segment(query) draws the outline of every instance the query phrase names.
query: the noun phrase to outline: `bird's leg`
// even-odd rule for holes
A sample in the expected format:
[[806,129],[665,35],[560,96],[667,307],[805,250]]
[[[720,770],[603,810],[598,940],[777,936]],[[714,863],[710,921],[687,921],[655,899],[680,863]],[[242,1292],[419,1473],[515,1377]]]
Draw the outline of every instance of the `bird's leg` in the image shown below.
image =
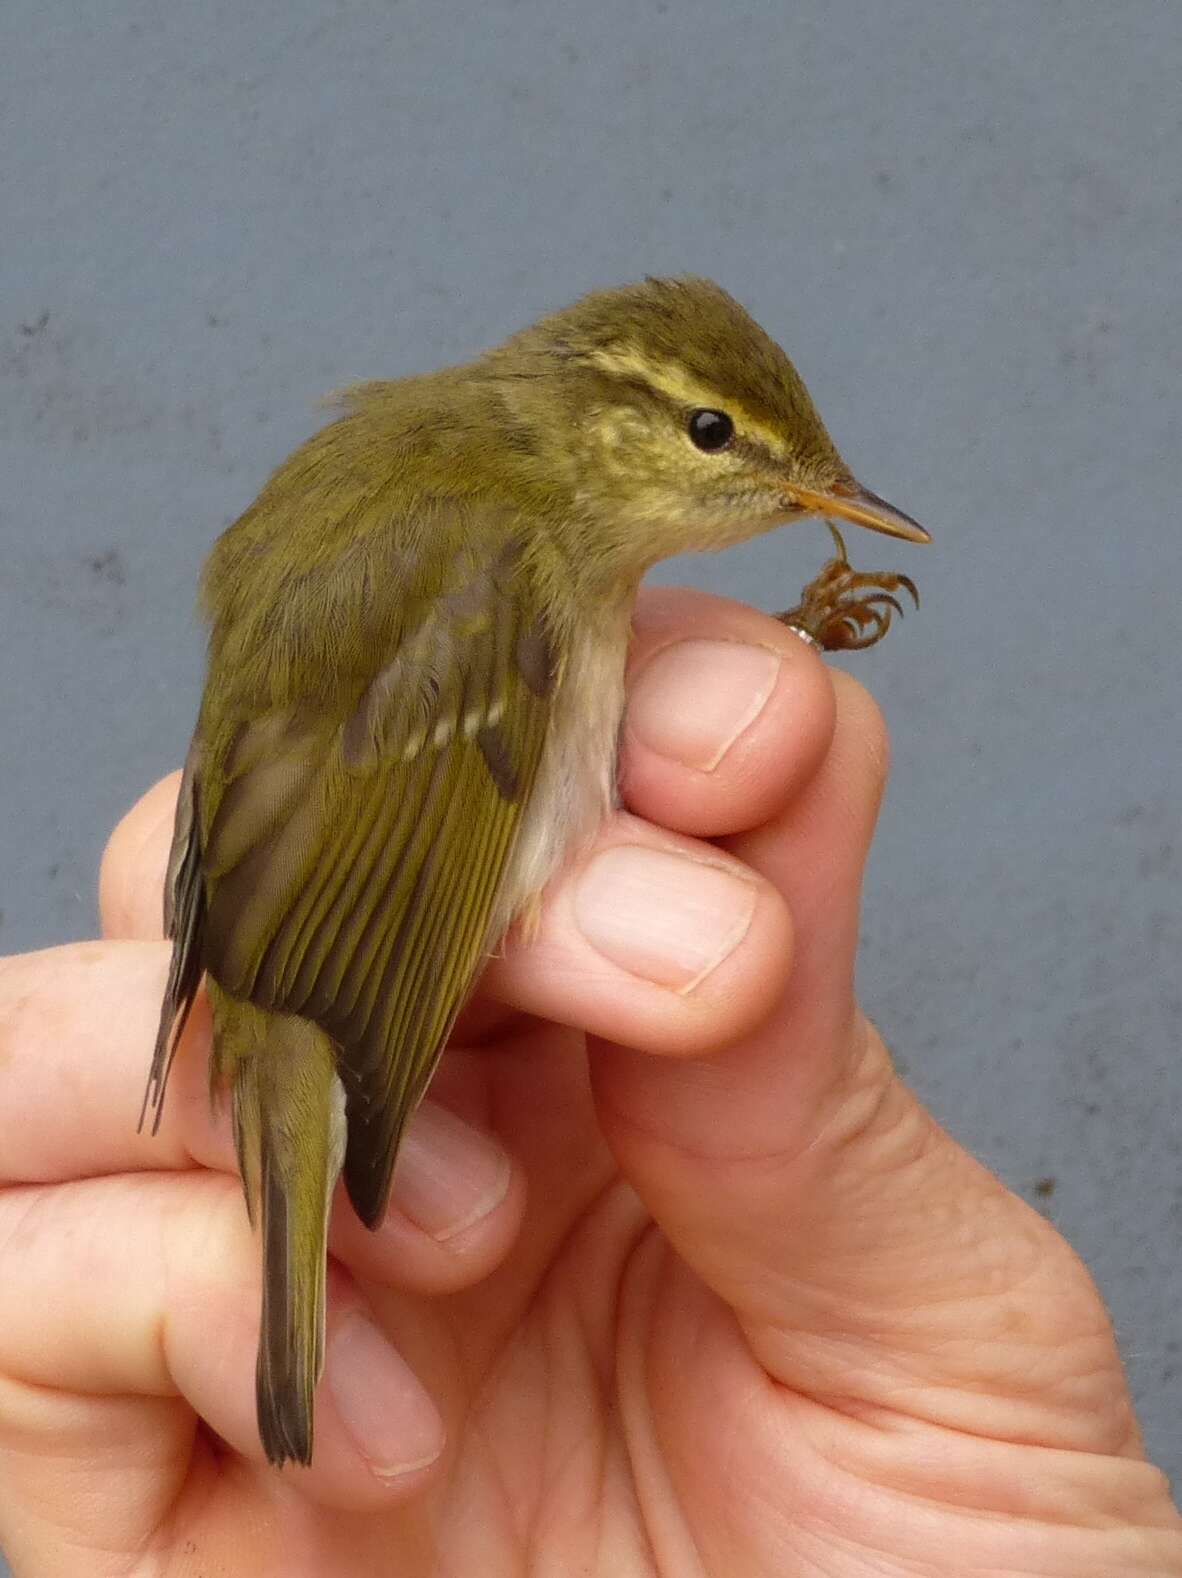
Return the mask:
[[803,590],[798,606],[775,616],[824,651],[859,650],[875,645],[888,631],[894,613],[903,614],[903,608],[894,594],[904,589],[919,606],[918,590],[908,576],[891,572],[855,573],[849,564],[843,536],[831,522],[827,522],[838,552]]

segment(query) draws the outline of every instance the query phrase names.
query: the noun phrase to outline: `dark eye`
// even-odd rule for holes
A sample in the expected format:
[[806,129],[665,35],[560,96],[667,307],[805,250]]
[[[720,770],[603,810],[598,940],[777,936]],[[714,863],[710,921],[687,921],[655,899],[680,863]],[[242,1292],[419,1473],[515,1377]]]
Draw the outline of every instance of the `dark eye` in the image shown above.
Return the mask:
[[693,443],[700,449],[707,452],[719,451],[727,447],[734,437],[734,422],[725,412],[714,409],[703,408],[692,411],[688,420],[688,433]]

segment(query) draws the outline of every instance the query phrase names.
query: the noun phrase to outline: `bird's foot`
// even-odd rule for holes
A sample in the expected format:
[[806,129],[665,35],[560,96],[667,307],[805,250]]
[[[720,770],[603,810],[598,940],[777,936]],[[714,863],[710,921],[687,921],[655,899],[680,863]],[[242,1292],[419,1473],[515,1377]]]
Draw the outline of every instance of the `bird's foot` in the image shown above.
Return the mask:
[[903,608],[895,594],[906,590],[918,607],[918,589],[908,576],[890,572],[855,573],[849,564],[842,534],[828,522],[838,553],[804,589],[798,606],[775,616],[824,651],[859,650],[875,645],[887,633],[895,613],[903,616]]

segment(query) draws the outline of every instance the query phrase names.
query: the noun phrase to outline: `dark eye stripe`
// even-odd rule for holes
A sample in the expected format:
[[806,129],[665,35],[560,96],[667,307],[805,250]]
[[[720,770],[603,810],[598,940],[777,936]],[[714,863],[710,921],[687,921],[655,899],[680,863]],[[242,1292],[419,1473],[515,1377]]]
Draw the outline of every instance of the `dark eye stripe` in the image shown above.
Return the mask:
[[739,456],[747,460],[761,463],[773,468],[783,464],[783,458],[768,445],[757,440],[744,435],[737,436],[729,447],[729,453]]

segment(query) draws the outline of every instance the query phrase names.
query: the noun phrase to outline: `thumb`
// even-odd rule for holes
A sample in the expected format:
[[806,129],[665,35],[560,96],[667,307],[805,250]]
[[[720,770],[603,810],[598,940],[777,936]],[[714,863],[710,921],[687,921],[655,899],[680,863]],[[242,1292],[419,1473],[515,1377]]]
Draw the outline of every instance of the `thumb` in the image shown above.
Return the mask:
[[777,1008],[760,1029],[715,1057],[674,1059],[600,1042],[591,1063],[602,1126],[624,1171],[682,1258],[733,1311],[752,1351],[773,1378],[823,1403],[898,1409],[965,1430],[1019,1430],[1027,1440],[1094,1450],[1135,1452],[1137,1440],[1120,1365],[1103,1309],[1087,1274],[1059,1235],[948,1137],[897,1077],[882,1041],[856,1008],[853,984],[861,880],[886,776],[888,745],[881,717],[864,689],[836,672],[837,724],[830,750],[809,783],[774,821],[729,842],[728,848],[780,888],[792,913],[796,942],[793,967]]

